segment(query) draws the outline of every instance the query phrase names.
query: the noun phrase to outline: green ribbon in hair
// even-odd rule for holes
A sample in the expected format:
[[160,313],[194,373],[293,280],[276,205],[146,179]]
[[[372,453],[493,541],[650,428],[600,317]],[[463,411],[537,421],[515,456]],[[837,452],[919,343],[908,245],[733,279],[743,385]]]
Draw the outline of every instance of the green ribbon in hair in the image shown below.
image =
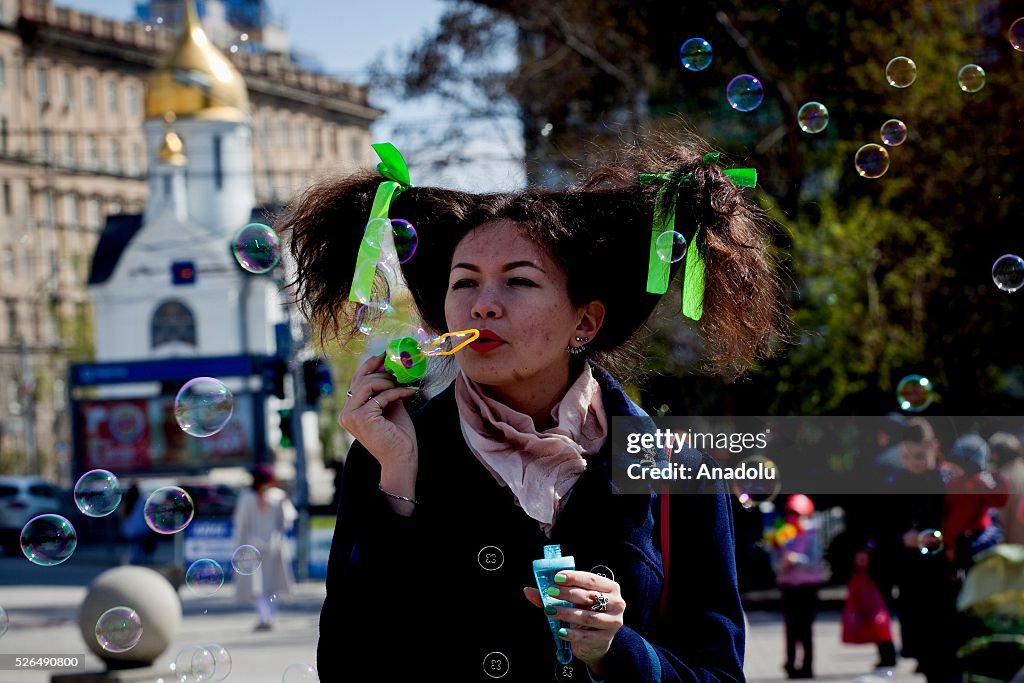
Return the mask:
[[381,245],[385,230],[389,224],[375,219],[388,219],[391,202],[401,193],[412,186],[407,165],[401,154],[391,142],[371,144],[381,161],[376,168],[386,180],[378,186],[371,209],[364,235],[359,247],[352,283],[349,294],[349,301],[365,303],[370,300],[377,265],[381,257]]
[[[659,257],[657,246],[658,238],[667,231],[675,231],[676,219],[676,202],[680,188],[692,180],[692,174],[684,174],[675,179],[672,172],[642,173],[638,177],[642,184],[663,183],[656,194],[650,239],[647,293],[663,294],[667,291],[671,272],[671,263]],[[702,317],[705,279],[705,261],[696,244],[700,226],[695,228],[688,244],[682,282],[682,300],[681,311],[687,317],[696,321]],[[750,168],[724,169],[725,174],[736,186],[752,188],[756,186],[757,176],[756,169]],[[718,164],[720,159],[719,152],[712,152],[704,155],[702,161],[706,164]],[[672,190],[667,206],[665,196]]]

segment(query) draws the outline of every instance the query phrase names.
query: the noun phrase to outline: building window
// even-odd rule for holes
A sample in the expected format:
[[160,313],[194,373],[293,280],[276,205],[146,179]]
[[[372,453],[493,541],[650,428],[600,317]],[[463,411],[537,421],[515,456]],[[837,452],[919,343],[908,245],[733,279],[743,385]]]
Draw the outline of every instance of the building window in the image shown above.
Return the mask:
[[352,159],[350,160],[354,163],[358,164],[363,155],[363,146],[361,136],[354,134],[350,140],[350,150]]
[[74,134],[68,131],[65,135],[65,148],[64,153],[65,163],[68,165],[74,165],[75,159],[75,153]]
[[112,172],[117,172],[120,167],[120,143],[116,140],[111,140],[109,143],[109,150],[107,162],[107,168]]
[[48,76],[48,72],[47,68],[43,66],[36,67],[37,95],[37,102],[41,105],[45,105],[49,103]]
[[60,84],[59,100],[62,105],[70,107],[72,100],[72,94],[71,73],[66,71],[61,71]]
[[113,81],[108,81],[106,85],[106,110],[109,112],[116,112],[118,108],[118,100],[117,83]]
[[222,149],[222,137],[216,134],[213,139],[213,158],[215,187],[219,190],[223,184]]
[[47,189],[42,191],[41,196],[41,200],[42,204],[41,209],[41,219],[44,224],[48,225],[52,225],[54,217],[53,195],[51,190]]
[[280,126],[281,138],[281,144],[285,146],[289,145],[289,133],[290,129],[289,125],[287,121],[282,121]]
[[196,346],[196,328],[195,321],[192,311],[183,303],[179,301],[166,301],[158,306],[153,315],[151,327],[151,348],[155,349],[165,344],[177,342],[184,343],[192,346]]
[[95,80],[93,76],[85,76],[83,79],[83,99],[86,107],[90,109],[95,109],[96,103]]
[[140,110],[139,103],[139,96],[137,86],[133,84],[129,84],[126,89],[126,107],[129,114],[133,117],[137,116]]
[[0,155],[6,155],[8,150],[8,125],[6,117],[0,117]]
[[2,185],[2,193],[3,211],[5,215],[12,215],[13,211],[10,182],[4,181]]
[[2,261],[2,265],[0,265],[0,271],[5,281],[10,281],[15,279],[16,275],[15,255],[13,246],[5,246],[3,252]]
[[48,163],[51,159],[51,133],[49,129],[44,129],[40,131],[41,149],[41,157],[43,161]]
[[138,176],[142,174],[143,152],[141,145],[137,142],[132,144],[132,151],[129,157],[129,175],[134,176]]
[[5,88],[6,84],[6,72],[5,61],[4,57],[0,54],[0,89]]
[[91,228],[99,228],[101,223],[99,201],[94,198],[90,198],[86,204],[86,216],[87,226]]
[[69,193],[64,196],[64,224],[68,226],[75,227],[78,225],[78,204],[77,197],[75,194]]
[[99,165],[99,160],[98,141],[95,135],[90,135],[86,140],[86,144],[84,160],[84,165],[90,169],[96,169]]

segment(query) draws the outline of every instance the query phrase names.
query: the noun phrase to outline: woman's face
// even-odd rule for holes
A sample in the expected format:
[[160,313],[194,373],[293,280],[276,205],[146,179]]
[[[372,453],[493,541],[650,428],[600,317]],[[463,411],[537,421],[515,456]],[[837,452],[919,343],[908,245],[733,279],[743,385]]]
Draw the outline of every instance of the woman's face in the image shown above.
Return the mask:
[[501,387],[538,381],[556,381],[567,376],[569,356],[565,349],[577,335],[593,337],[601,322],[594,320],[593,308],[597,305],[603,318],[603,307],[598,302],[577,310],[569,299],[565,274],[545,249],[532,240],[512,221],[501,220],[480,225],[465,236],[457,246],[453,255],[445,306],[445,316],[450,331],[474,328],[481,331],[480,338],[457,355],[460,369],[476,383]]

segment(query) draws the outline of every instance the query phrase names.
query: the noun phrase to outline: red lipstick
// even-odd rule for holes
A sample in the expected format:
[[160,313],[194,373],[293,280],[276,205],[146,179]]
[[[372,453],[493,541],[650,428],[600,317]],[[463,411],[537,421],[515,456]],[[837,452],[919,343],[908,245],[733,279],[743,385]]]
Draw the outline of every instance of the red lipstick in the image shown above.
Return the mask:
[[469,348],[481,353],[485,353],[490,351],[505,343],[505,340],[496,333],[487,329],[481,329],[478,339],[469,345]]

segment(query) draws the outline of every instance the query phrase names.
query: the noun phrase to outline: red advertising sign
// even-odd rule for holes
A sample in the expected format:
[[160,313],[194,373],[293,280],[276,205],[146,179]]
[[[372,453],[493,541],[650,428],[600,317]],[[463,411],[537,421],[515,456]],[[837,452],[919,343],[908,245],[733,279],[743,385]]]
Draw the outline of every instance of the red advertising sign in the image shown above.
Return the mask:
[[235,395],[234,411],[227,425],[218,433],[206,438],[192,437],[181,430],[174,417],[174,398],[86,400],[78,402],[78,414],[84,446],[84,469],[107,469],[117,473],[167,473],[196,470],[219,466],[249,465],[253,460],[252,404],[250,395]]

